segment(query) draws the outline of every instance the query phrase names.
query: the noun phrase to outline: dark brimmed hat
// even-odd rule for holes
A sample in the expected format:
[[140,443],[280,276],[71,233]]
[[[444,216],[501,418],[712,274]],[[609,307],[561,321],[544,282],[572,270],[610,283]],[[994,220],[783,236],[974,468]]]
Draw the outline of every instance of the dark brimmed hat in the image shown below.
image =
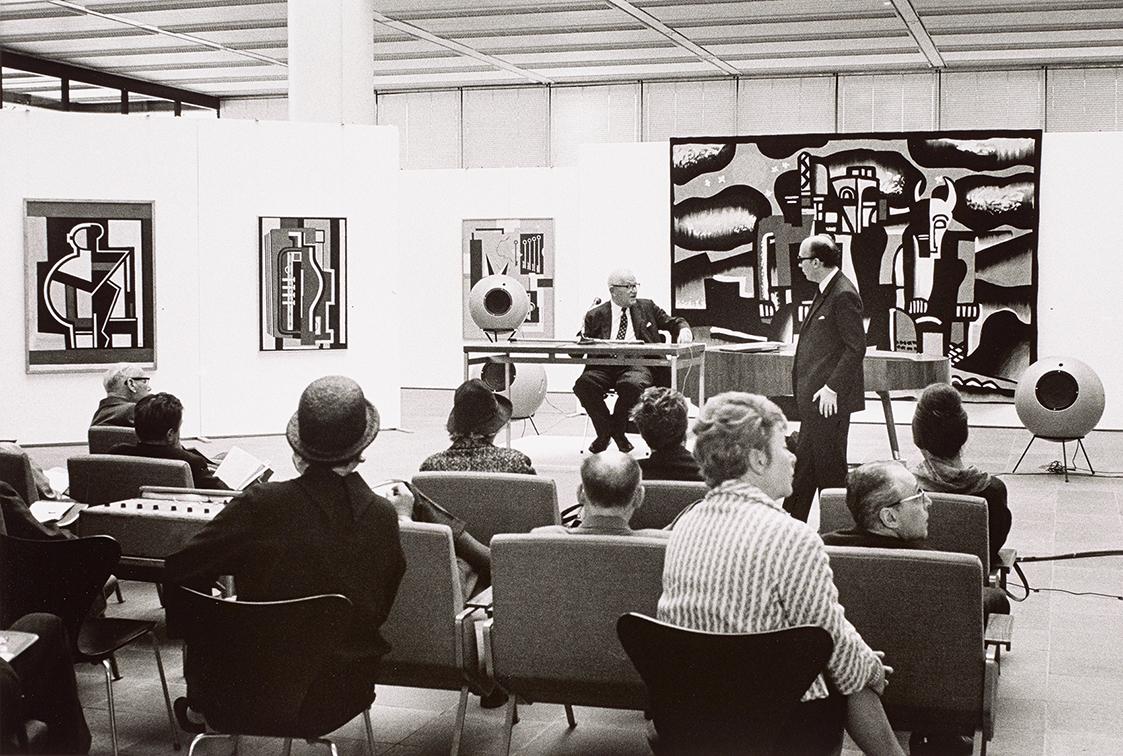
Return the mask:
[[352,379],[342,376],[325,376],[312,382],[302,393],[297,411],[289,421],[286,434],[288,442],[295,452],[309,462],[328,463],[344,462],[354,458],[373,441],[379,431],[380,419],[377,409],[366,399],[360,386]]
[[457,388],[454,397],[454,405],[447,422],[448,433],[464,434],[493,435],[509,421],[512,413],[512,404],[508,398],[494,392],[490,386],[481,379],[470,379]]
[[954,457],[966,442],[968,435],[968,418],[962,406],[960,395],[954,387],[945,383],[935,383],[925,388],[918,401],[912,424],[914,442],[918,448],[944,458]]

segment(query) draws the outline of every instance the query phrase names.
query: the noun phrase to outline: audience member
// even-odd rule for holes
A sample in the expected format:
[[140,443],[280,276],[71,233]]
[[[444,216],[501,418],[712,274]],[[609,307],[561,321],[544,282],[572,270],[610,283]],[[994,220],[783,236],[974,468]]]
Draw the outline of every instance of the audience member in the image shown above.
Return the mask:
[[688,417],[687,412],[688,408],[685,396],[679,391],[663,387],[650,387],[644,390],[632,412],[632,419],[636,424],[642,437],[651,450],[651,456],[638,461],[645,480],[666,480],[701,481],[702,477],[697,462],[685,446]]
[[583,508],[580,526],[571,529],[560,525],[537,527],[533,532],[554,533],[571,533],[593,535],[640,535],[666,538],[670,535],[669,531],[653,529],[633,530],[629,525],[632,516],[643,504],[644,494],[640,466],[632,457],[620,451],[608,450],[585,457],[580,468],[581,482],[577,490],[577,498]]
[[[13,441],[0,441],[0,452],[4,452],[19,455],[27,459],[31,469],[38,500],[45,499],[55,500],[60,497],[60,493],[54,490],[45,472],[27,453],[23,448]],[[34,502],[26,502],[29,504]]]
[[125,443],[116,445],[110,449],[110,453],[160,459],[185,461],[190,465],[195,487],[203,489],[230,489],[227,485],[213,474],[215,463],[196,450],[183,447],[180,440],[183,406],[179,399],[173,395],[162,392],[148,395],[137,402],[135,413],[135,429],[139,442],[134,444]]
[[[301,395],[297,412],[290,418],[286,433],[299,477],[289,481],[258,484],[235,496],[184,548],[166,559],[167,580],[190,586],[209,586],[219,575],[232,574],[239,600],[272,601],[335,593],[349,597],[354,607],[353,620],[342,644],[333,650],[329,665],[315,680],[301,707],[300,726],[327,731],[346,723],[339,719],[371,704],[380,660],[390,648],[378,631],[389,613],[405,568],[396,513],[388,501],[374,493],[355,470],[363,460],[362,453],[379,432],[379,414],[355,381],[339,375],[314,380]],[[176,702],[176,713],[185,729],[199,731],[200,723],[191,719],[189,707],[193,674],[191,647],[186,648],[184,672],[189,696]]]
[[73,534],[52,524],[39,522],[32,513],[29,506],[17,492],[6,483],[0,481],[0,534],[31,540],[62,540],[74,538]]
[[1000,478],[981,471],[977,466],[963,464],[962,451],[968,437],[968,419],[957,390],[947,383],[937,383],[928,386],[922,393],[917,405],[912,424],[914,442],[923,455],[923,460],[911,468],[923,490],[979,496],[986,500],[988,509],[989,535],[992,562],[996,561],[999,549],[1004,545],[1012,524],[1006,485]]
[[135,404],[150,393],[149,379],[140,368],[133,364],[121,363],[110,367],[103,376],[103,384],[106,395],[100,402],[91,420],[90,425],[134,426]]
[[[825,544],[830,545],[886,548],[927,549],[929,497],[921,488],[915,476],[898,461],[877,461],[864,464],[849,472],[847,483],[847,506],[856,524],[855,528],[826,534],[822,537]],[[910,754],[931,753],[936,754],[971,753],[972,743],[970,738],[952,735],[929,735],[915,731],[910,738]],[[994,612],[1007,614],[1010,610],[1009,600],[1003,590],[983,586],[984,615]]]
[[26,720],[35,719],[47,725],[45,740],[40,745],[47,754],[82,754],[90,752],[91,736],[79,698],[69,642],[64,624],[56,615],[42,613],[24,614],[8,630],[32,633],[38,636],[34,643],[9,661],[0,660],[0,753],[19,753],[19,736]]
[[[917,479],[902,463],[895,461],[877,461],[864,464],[849,472],[847,483],[847,506],[856,524],[855,528],[824,534],[823,541],[828,545],[886,548],[927,549],[929,497],[919,484]],[[1004,590],[983,586],[984,613],[1010,613],[1009,600]]]
[[[580,334],[585,338],[616,341],[654,343],[662,341],[660,330],[670,331],[679,344],[691,343],[693,335],[686,320],[680,317],[671,317],[650,299],[637,298],[639,285],[632,270],[618,269],[610,274],[607,281],[611,301],[595,306],[586,312]],[[611,440],[623,452],[631,451],[633,446],[626,438],[626,425],[632,409],[644,389],[656,383],[651,367],[640,365],[613,365],[594,364],[586,366],[574,385],[573,390],[593,425],[597,434],[589,449],[593,454],[605,450]],[[604,399],[609,389],[616,389],[617,399],[610,415]]]
[[901,754],[879,699],[889,670],[844,616],[822,542],[804,523],[789,516],[782,507],[782,499],[791,493],[795,456],[785,447],[786,417],[769,399],[749,393],[727,392],[707,400],[694,427],[696,457],[710,491],[702,501],[679,519],[668,544],[657,618],[679,626],[708,632],[735,633],[770,631],[800,625],[816,625],[829,631],[835,647],[824,671],[804,695],[778,753],[833,753],[840,746],[843,724],[866,753]]
[[452,444],[447,450],[433,454],[424,460],[420,467],[420,471],[463,471],[535,474],[530,458],[518,450],[494,446],[494,437],[510,420],[513,406],[508,398],[496,393],[482,379],[470,379],[457,388],[454,397],[454,405],[447,422],[447,428]]

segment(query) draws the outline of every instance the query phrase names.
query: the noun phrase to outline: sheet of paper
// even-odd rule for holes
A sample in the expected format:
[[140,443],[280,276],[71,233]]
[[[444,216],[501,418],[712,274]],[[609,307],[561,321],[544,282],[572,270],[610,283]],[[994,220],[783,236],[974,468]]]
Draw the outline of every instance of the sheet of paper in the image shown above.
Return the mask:
[[245,450],[235,446],[228,451],[221,463],[215,471],[215,476],[221,480],[233,489],[240,490],[261,475],[268,467],[267,463],[263,462]]

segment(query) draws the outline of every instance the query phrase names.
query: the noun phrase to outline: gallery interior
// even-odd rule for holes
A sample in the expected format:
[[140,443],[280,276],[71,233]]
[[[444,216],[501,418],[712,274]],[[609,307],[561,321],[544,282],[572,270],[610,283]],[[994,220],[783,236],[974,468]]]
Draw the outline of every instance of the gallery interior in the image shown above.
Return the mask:
[[[659,345],[694,422],[706,400],[730,390],[790,397],[789,355],[819,291],[802,275],[800,243],[813,233],[831,233],[864,303],[866,407],[851,414],[847,463],[923,459],[911,426],[922,388],[943,380],[959,389],[970,430],[962,458],[1005,483],[1012,521],[998,578],[1012,605],[1001,642],[981,642],[969,662],[990,676],[969,695],[971,752],[998,754],[1123,754],[1123,442],[1123,363],[1112,346],[1120,329],[1113,204],[1123,148],[1123,1],[1014,0],[990,5],[953,0],[539,0],[4,0],[0,6],[0,278],[1,442],[15,442],[58,488],[76,492],[72,460],[95,452],[89,428],[111,364],[136,364],[152,389],[182,401],[182,442],[213,459],[239,448],[271,468],[274,482],[300,475],[286,432],[306,386],[327,374],[353,378],[379,413],[380,431],[356,469],[368,483],[412,480],[426,457],[447,447],[455,389],[476,376],[513,399],[513,417],[494,443],[523,451],[552,488],[557,516],[575,517],[582,466],[597,431],[572,389],[597,347],[577,349],[588,311],[614,297],[609,278],[626,269],[642,297],[690,323],[695,346]],[[649,754],[652,723],[618,688],[644,689],[609,620],[598,624],[582,612],[616,594],[602,572],[551,551],[542,574],[539,638],[515,660],[573,673],[565,693],[505,676],[516,706],[482,707],[479,693],[496,679],[483,650],[502,641],[502,598],[481,609],[454,590],[444,639],[452,674],[386,672],[369,712],[326,734],[343,753]],[[145,641],[118,649],[111,697],[100,662],[73,667],[94,753],[173,753],[170,702],[186,695],[182,639],[169,636],[159,575],[133,562],[108,597],[104,616],[152,623],[164,670]],[[896,702],[940,654],[897,662],[884,699],[902,751],[924,753],[914,720]],[[658,599],[660,578],[622,552],[607,564]],[[404,650],[439,633],[391,616],[392,642]],[[909,611],[938,611],[938,586],[909,582]],[[258,734],[239,737],[237,753],[279,753],[284,741]],[[887,577],[862,584],[862,594],[888,596],[897,584]],[[232,743],[215,739],[198,744],[200,753],[231,753]],[[408,566],[402,592],[435,576]],[[817,533],[827,528],[819,499],[807,525]],[[651,453],[640,433],[629,432],[636,459]],[[477,626],[455,626],[456,612],[470,610]],[[296,736],[297,753],[327,749]],[[175,726],[184,753],[194,735]],[[940,648],[937,622],[923,638]],[[848,734],[841,752],[862,752]]]

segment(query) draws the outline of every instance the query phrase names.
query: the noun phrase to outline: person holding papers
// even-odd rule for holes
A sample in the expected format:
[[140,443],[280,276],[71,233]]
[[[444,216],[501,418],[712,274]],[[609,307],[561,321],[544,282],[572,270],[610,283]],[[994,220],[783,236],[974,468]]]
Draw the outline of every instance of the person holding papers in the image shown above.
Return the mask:
[[143,397],[137,402],[135,410],[135,429],[140,443],[132,444],[118,444],[111,449],[110,453],[152,458],[185,461],[190,465],[195,488],[230,490],[229,486],[213,474],[214,463],[198,451],[183,447],[180,440],[183,406],[178,398],[168,393],[161,392]]
[[[670,316],[650,300],[638,298],[638,283],[633,271],[618,268],[607,277],[611,301],[593,307],[586,313],[582,333],[585,338],[629,342],[657,343],[661,341],[659,330],[669,331],[678,343],[690,343],[694,337],[686,320]],[[634,447],[626,438],[625,430],[631,411],[643,390],[655,383],[651,369],[645,366],[625,365],[591,365],[586,367],[575,383],[573,390],[594,426],[597,436],[588,449],[594,454],[606,450],[611,440],[615,442],[619,450],[626,453]],[[618,397],[613,412],[609,413],[604,398],[609,389],[615,389]]]

